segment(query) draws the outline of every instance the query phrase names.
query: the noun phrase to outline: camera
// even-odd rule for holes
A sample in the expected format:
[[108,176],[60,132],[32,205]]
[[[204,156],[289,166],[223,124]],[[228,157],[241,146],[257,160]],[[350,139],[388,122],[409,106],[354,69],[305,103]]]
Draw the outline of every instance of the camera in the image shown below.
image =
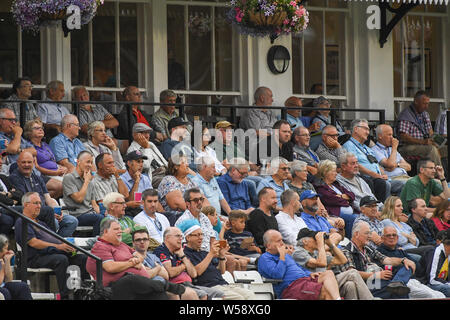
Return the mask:
[[374,163],[378,163],[377,159],[372,155],[367,155],[367,156],[368,161],[372,164]]

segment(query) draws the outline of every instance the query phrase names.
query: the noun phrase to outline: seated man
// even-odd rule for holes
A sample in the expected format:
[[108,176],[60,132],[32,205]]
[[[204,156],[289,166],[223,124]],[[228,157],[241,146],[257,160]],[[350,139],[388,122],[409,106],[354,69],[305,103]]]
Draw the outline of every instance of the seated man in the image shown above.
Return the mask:
[[46,86],[46,96],[47,100],[51,100],[56,103],[42,103],[38,104],[37,109],[37,113],[39,117],[44,124],[46,136],[48,140],[58,135],[61,130],[61,124],[62,118],[66,115],[70,114],[66,104],[61,104],[56,102],[62,101],[65,95],[65,90],[63,81],[55,80],[49,82]]
[[368,147],[365,143],[369,136],[370,130],[367,119],[357,119],[352,121],[352,136],[343,146],[347,151],[353,153],[357,158],[362,179],[363,178],[368,184],[378,200],[384,202],[386,198],[392,194],[399,194],[403,186],[403,182],[394,180],[389,182],[388,178],[383,169],[379,164],[372,149]]
[[[165,283],[169,281],[169,275],[167,271],[162,264],[160,259],[157,256],[148,251],[150,237],[146,228],[138,228],[132,233],[133,247],[143,258],[144,256],[143,267],[147,270],[150,279],[155,280],[161,281]],[[181,300],[199,300],[198,296],[194,290],[188,287],[185,287],[185,292],[181,296]],[[170,300],[177,300],[180,298],[178,296],[170,292],[166,291],[166,292]]]
[[36,156],[36,151],[31,143],[25,140],[22,136],[23,130],[20,126],[20,124],[16,118],[14,113],[12,110],[4,108],[5,109],[0,109],[0,139],[7,139],[6,148],[2,152],[8,153],[7,159],[7,163],[4,164],[8,166],[17,161],[19,154],[24,150],[28,151],[34,156]]
[[209,219],[206,215],[201,212],[205,199],[199,188],[192,188],[185,191],[184,195],[184,199],[186,204],[186,210],[178,219],[174,225],[178,227],[184,220],[193,219],[198,220],[201,226],[203,234],[202,250],[207,251],[209,250],[210,240],[215,238],[216,235],[212,225]]
[[293,140],[292,140],[295,144],[293,148],[293,152],[294,154],[293,158],[297,160],[303,161],[307,163],[308,177],[308,181],[312,182],[314,180],[314,176],[317,174],[317,170],[318,164],[320,160],[318,156],[310,147],[310,134],[307,128],[303,127],[299,127],[293,131]]
[[112,155],[115,161],[115,165],[119,170],[120,174],[125,172],[125,164],[122,157],[121,153],[116,144],[112,138],[106,134],[104,122],[100,121],[94,121],[87,124],[87,136],[88,140],[83,144],[86,150],[93,154],[94,158],[103,153],[107,153]]
[[[91,250],[92,253],[103,260],[102,267],[102,273],[103,286],[107,287],[111,287],[113,300],[161,300],[168,299],[166,291],[179,295],[185,293],[185,288],[176,284],[151,279],[147,270],[143,265],[144,257],[121,241],[122,230],[118,222],[110,219],[105,219],[101,225],[101,236]],[[86,264],[87,271],[96,279],[96,261],[89,257]]]
[[140,225],[145,226],[150,236],[161,244],[163,243],[163,235],[166,229],[170,227],[170,224],[167,218],[162,214],[158,212],[158,203],[160,206],[158,199],[158,194],[157,190],[153,189],[146,189],[142,194],[143,210],[133,218],[134,222]]
[[360,204],[360,208],[361,214],[355,219],[354,224],[358,221],[364,221],[368,223],[370,227],[371,234],[370,235],[370,240],[367,245],[375,249],[382,242],[383,224],[380,220],[377,219],[378,213],[378,205],[379,201],[375,198],[371,196],[366,196],[361,199]]
[[[27,257],[23,257],[27,262],[28,267],[35,268],[51,268],[55,273],[61,299],[69,299],[69,290],[67,286],[68,273],[67,268],[71,265],[75,265],[79,267],[81,271],[81,279],[90,279],[85,269],[86,261],[86,256],[82,254],[78,254],[74,255],[74,248],[64,243],[47,233],[38,228],[36,228],[29,224],[26,232],[28,241],[24,242],[22,238],[22,218],[18,218],[15,224],[15,237],[17,242],[23,248],[27,245]],[[28,192],[22,197],[23,213],[24,215],[48,229],[49,228],[44,222],[37,220],[41,207],[41,198],[37,192]]]
[[[439,166],[435,166],[434,162],[428,159],[422,159],[417,163],[418,174],[407,181],[400,195],[405,211],[408,207],[409,200],[420,198],[425,200],[427,216],[429,218],[431,217],[435,207],[439,205],[444,200],[450,198],[450,190],[446,181],[443,168]],[[440,184],[434,179],[436,174],[437,174]]]
[[259,191],[258,195],[259,203],[259,207],[254,210],[249,214],[249,218],[246,225],[246,230],[252,233],[255,239],[255,244],[262,250],[264,249],[263,236],[266,231],[270,229],[278,230],[278,225],[277,220],[273,212],[276,208],[277,204],[277,197],[276,193],[274,189],[270,187],[264,187]]
[[65,175],[63,179],[63,199],[66,206],[71,208],[70,213],[72,216],[76,217],[80,226],[93,226],[93,234],[98,235],[100,231],[100,223],[104,216],[97,213],[94,208],[96,204],[93,197],[94,195],[92,181],[93,177],[91,171],[93,168],[93,155],[87,151],[83,151],[78,154],[76,168],[70,173]]
[[306,190],[300,195],[300,200],[303,210],[301,217],[306,224],[309,229],[315,231],[322,231],[330,234],[330,238],[332,242],[336,245],[343,240],[344,236],[344,228],[345,224],[342,218],[337,218],[341,220],[338,224],[340,227],[340,229],[333,227],[329,221],[318,213],[318,194],[310,190]]
[[118,170],[115,166],[113,157],[109,154],[103,153],[95,158],[95,162],[97,169],[97,173],[92,180],[93,196],[93,200],[97,203],[94,203],[94,209],[98,212],[100,212],[97,204],[103,201],[103,199],[108,193],[113,192],[118,192],[122,194],[127,199],[129,195],[128,188],[120,177]]
[[282,235],[284,242],[290,245],[295,245],[296,243],[298,232],[303,228],[307,227],[305,223],[302,218],[297,215],[300,211],[301,206],[300,202],[300,198],[297,192],[291,189],[288,189],[282,193],[280,198],[282,205],[282,209],[275,217],[277,221],[278,225],[278,229]]
[[[179,117],[179,113],[175,106],[171,105],[161,105],[158,111],[155,112],[153,116],[153,122],[154,126],[157,131],[161,132],[163,137],[162,140],[163,141],[170,137],[170,132],[168,128],[168,122],[174,118]],[[177,96],[176,93],[168,89],[161,91],[160,96],[160,103],[176,103]],[[186,115],[184,115],[184,121],[188,122]],[[193,130],[189,127],[187,128],[189,132]]]
[[[39,194],[42,203],[45,204],[42,209],[49,211],[53,211],[53,208],[59,206],[56,200],[51,197],[47,189],[43,179],[34,168],[34,159],[31,153],[23,150],[18,159],[17,166],[11,166],[10,180],[16,189],[21,191],[24,194],[28,192],[35,192]],[[69,215],[54,213],[55,225],[59,235],[65,237],[70,237],[73,233],[78,225],[78,221],[73,217]]]
[[289,163],[285,158],[278,157],[271,160],[270,163],[269,171],[271,174],[263,179],[259,184],[257,188],[257,192],[259,193],[259,191],[266,187],[269,187],[276,191],[277,198],[277,210],[279,211],[282,206],[280,199],[282,192],[289,189],[289,187],[286,181],[289,176]]
[[[410,260],[414,260],[403,249],[398,246],[398,236],[397,231],[395,227],[388,226],[383,229],[382,244],[378,246],[377,250],[384,255],[388,257],[407,258]],[[416,299],[421,299],[432,298],[441,299],[446,297],[443,293],[434,290],[421,283],[417,279],[411,278],[406,285],[410,289],[409,298]],[[400,265],[392,268],[392,273],[394,274],[400,269]]]
[[441,243],[433,250],[428,251],[424,256],[419,263],[420,267],[420,274],[417,275],[421,282],[425,284],[433,290],[443,293],[447,298],[450,297],[450,282],[448,269],[448,265],[450,253],[450,229],[447,229],[446,233],[443,237],[442,243]]
[[346,151],[341,145],[338,141],[339,133],[335,126],[331,125],[328,125],[323,128],[321,137],[322,141],[315,151],[320,160],[329,160],[333,161],[337,163],[339,162],[339,158],[342,154],[346,152]]
[[215,177],[215,164],[214,159],[208,156],[202,156],[198,159],[195,160],[198,161],[197,167],[198,173],[192,178],[192,182],[198,185],[200,189],[212,207],[213,206],[216,210],[216,212],[220,214],[221,211],[228,215],[231,210],[229,205],[223,195],[217,181]]
[[356,209],[359,209],[361,199],[366,196],[369,195],[375,198],[375,196],[366,181],[360,177],[359,172],[359,168],[358,161],[355,155],[349,152],[344,152],[340,157],[338,162],[340,167],[340,172],[335,179],[344,187],[348,190],[350,190],[354,193],[355,197],[353,204]]
[[250,169],[248,162],[242,158],[232,158],[229,163],[228,172],[225,174],[217,178],[217,182],[222,193],[231,210],[241,210],[247,213],[247,214],[254,210],[249,193],[249,185],[245,178],[247,176]]
[[441,166],[441,155],[436,144],[432,139],[433,131],[430,117],[427,111],[429,106],[430,99],[426,91],[418,90],[414,96],[414,100],[412,104],[402,110],[398,116],[397,121],[397,132],[399,135],[402,145],[399,151],[405,156],[419,156],[422,158],[429,158],[437,165]]
[[75,169],[76,163],[76,159],[78,155],[81,151],[85,150],[85,147],[81,141],[77,138],[79,133],[79,123],[78,118],[74,115],[70,114],[63,117],[60,123],[61,125],[61,133],[60,133],[50,141],[50,147],[52,150],[58,164],[67,168],[69,173]]
[[[163,156],[167,160],[172,156],[172,152],[175,147],[181,143],[185,143],[182,141],[190,135],[187,129],[189,122],[185,121],[180,117],[178,117],[170,120],[168,124],[168,129],[170,133],[170,137],[163,142],[159,148]],[[190,151],[190,145],[186,144],[186,146]],[[178,153],[178,149],[177,150]]]
[[[331,242],[324,232],[313,231],[305,228],[298,233],[298,241],[292,256],[297,263],[304,268],[312,272],[320,272],[330,268],[336,265],[341,265],[347,263],[347,258],[341,250]],[[349,270],[335,274],[341,296],[346,300],[356,299],[363,300],[372,300],[373,296],[359,273],[354,268]],[[326,250],[329,250],[330,255],[327,255]]]
[[225,273],[226,269],[226,258],[225,256],[229,249],[229,246],[221,247],[219,241],[215,240],[211,240],[209,251],[201,250],[203,233],[200,225],[196,219],[184,220],[179,226],[184,235],[187,244],[184,250],[185,254],[195,268],[197,273],[196,284],[202,286],[211,288],[224,293],[221,299],[228,300],[255,300],[254,292],[236,285],[227,283],[224,279],[221,274]]
[[[385,299],[407,298],[410,290],[406,285],[415,271],[415,266],[414,262],[406,258],[387,257],[376,250],[367,245],[370,238],[370,227],[368,223],[364,221],[355,222],[353,227],[351,240],[343,251],[348,261],[346,264],[334,267],[341,271],[345,271],[351,268],[356,269],[367,284],[373,296]],[[377,265],[383,265],[402,266],[394,276],[390,270],[381,268]]]
[[256,130],[256,135],[260,137],[271,135],[273,126],[277,120],[272,110],[264,108],[268,106],[272,106],[273,100],[273,93],[269,88],[265,87],[259,87],[255,90],[254,97],[254,105],[256,108],[247,109],[241,117],[240,123],[239,127],[245,130],[252,129]]
[[[84,138],[88,137],[88,125],[95,121],[100,121],[103,123],[106,130],[105,132],[110,138],[114,138],[111,130],[119,126],[119,123],[115,117],[110,113],[100,104],[93,105],[91,104],[79,104],[79,119],[81,128],[81,132],[80,136]],[[72,98],[75,101],[90,101],[89,93],[86,88],[82,86],[78,86],[73,89],[72,92],[73,93]]]
[[163,178],[167,174],[168,162],[154,143],[150,141],[150,136],[151,128],[146,125],[142,123],[136,123],[133,127],[133,140],[126,153],[130,153],[134,151],[139,151],[148,158],[144,159],[143,166],[143,172],[148,175],[152,182],[152,186],[156,189]]
[[[141,194],[148,189],[152,189],[152,185],[150,177],[142,172],[143,170],[143,162],[148,158],[140,152],[136,150],[126,155],[125,158],[127,165],[127,171],[120,176],[122,180],[126,186],[129,192],[129,196],[127,199],[127,206],[126,210],[127,214],[133,217],[141,211],[141,201],[135,199],[139,199],[135,196],[140,193]],[[158,210],[162,210],[161,206]]]
[[410,178],[407,172],[411,170],[411,165],[403,159],[398,150],[399,141],[393,137],[393,130],[391,126],[385,124],[377,125],[376,132],[377,143],[371,148],[374,152],[377,160],[384,170],[389,179],[406,181]]
[[275,293],[279,299],[314,300],[341,300],[338,286],[336,279],[331,271],[327,271],[320,273],[311,273],[306,269],[297,264],[291,255],[293,252],[293,248],[289,249],[283,241],[280,233],[275,230],[268,230],[264,235],[264,244],[267,251],[258,259],[258,270],[263,277],[282,280],[282,282],[274,286]]
[[414,233],[419,241],[419,246],[430,246],[428,245],[436,246],[436,236],[439,231],[432,220],[426,217],[427,216],[426,205],[425,201],[420,198],[416,198],[418,199],[413,199],[408,202],[408,208],[410,215],[406,224],[410,225]]
[[[32,95],[32,89],[33,87],[31,79],[27,77],[21,77],[16,80],[13,84],[12,89],[12,93],[7,100],[23,100],[25,103],[25,122],[36,119],[38,116],[35,107],[33,103],[27,102]],[[7,108],[13,111],[15,115],[16,119],[20,120],[21,108],[21,102],[5,102],[2,107]]]

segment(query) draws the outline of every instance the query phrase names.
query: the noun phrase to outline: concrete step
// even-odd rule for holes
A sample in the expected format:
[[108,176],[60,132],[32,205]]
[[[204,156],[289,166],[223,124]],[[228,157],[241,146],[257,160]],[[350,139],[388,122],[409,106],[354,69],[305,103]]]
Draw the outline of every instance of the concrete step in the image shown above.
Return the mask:
[[59,300],[59,294],[51,293],[43,293],[33,292],[31,293],[33,300]]

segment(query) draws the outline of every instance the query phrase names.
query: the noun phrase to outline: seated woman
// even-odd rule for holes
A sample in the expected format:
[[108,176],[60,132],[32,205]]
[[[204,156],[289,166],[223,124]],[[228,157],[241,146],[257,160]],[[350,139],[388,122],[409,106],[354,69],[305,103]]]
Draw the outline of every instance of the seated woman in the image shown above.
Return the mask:
[[381,216],[384,227],[388,226],[393,227],[397,230],[398,238],[398,246],[405,250],[417,264],[424,252],[433,247],[434,246],[420,246],[419,240],[416,236],[412,228],[405,222],[408,220],[408,216],[403,213],[403,207],[401,199],[396,196],[390,196],[385,201]]
[[439,231],[446,230],[450,228],[450,202],[448,199],[443,201],[434,209],[433,215],[431,219],[434,223],[438,229]]
[[198,159],[203,156],[206,155],[214,159],[216,172],[216,175],[221,175],[226,173],[227,169],[219,160],[214,149],[208,146],[211,141],[211,135],[208,128],[204,125],[202,126],[201,137],[201,142],[199,138],[195,136],[200,134],[196,128],[195,124],[191,134],[191,143],[193,151],[194,159]]
[[63,189],[62,185],[63,175],[67,172],[67,168],[57,164],[55,156],[47,143],[43,141],[44,135],[43,123],[38,119],[27,121],[24,127],[24,138],[31,142],[36,150],[37,154],[35,161],[35,168],[41,173],[51,197],[58,200],[62,195]]
[[32,300],[31,291],[28,285],[24,282],[12,282],[13,276],[11,266],[11,259],[14,255],[13,251],[9,249],[9,243],[8,238],[4,235],[0,233],[0,294],[4,300]]
[[[191,188],[198,187],[196,183],[192,182],[188,175],[191,171],[188,165],[188,159],[185,155],[180,156],[177,155],[169,159],[168,164],[168,175],[164,177],[158,187],[159,199],[160,202],[165,211],[163,214],[167,217],[171,225],[174,226],[177,219],[183,214],[186,209],[186,204],[183,196],[185,191]],[[209,205],[209,202],[205,199],[204,205]]]
[[87,133],[88,141],[84,143],[85,148],[94,155],[94,160],[100,153],[106,153],[111,154],[114,160],[114,164],[118,171],[120,175],[126,172],[125,164],[121,155],[120,151],[117,146],[113,139],[107,135],[105,124],[101,121],[95,121],[88,124]]
[[352,206],[355,199],[354,193],[348,190],[339,183],[336,179],[337,173],[336,169],[337,167],[335,163],[329,160],[324,160],[319,162],[318,169],[318,176],[322,181],[314,187],[319,196],[328,213],[333,216],[341,217],[345,222],[345,227],[346,237],[351,237],[351,232],[354,220],[360,212]]

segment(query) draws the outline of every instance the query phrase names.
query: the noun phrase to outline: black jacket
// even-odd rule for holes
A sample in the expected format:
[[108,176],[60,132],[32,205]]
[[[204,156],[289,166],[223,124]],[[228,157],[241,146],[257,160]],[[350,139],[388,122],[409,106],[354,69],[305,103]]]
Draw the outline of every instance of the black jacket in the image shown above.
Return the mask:
[[[8,176],[4,175],[5,174],[0,174],[0,178],[5,185],[7,187],[7,191],[11,193],[11,198],[6,195],[2,193],[0,193],[0,202],[6,205],[10,206],[14,205],[13,199],[14,200],[18,201],[18,202],[20,206],[21,199],[23,195],[23,192],[19,190],[15,190],[15,188],[11,183]],[[2,192],[5,192],[6,190],[2,190]]]
[[[413,230],[413,231],[419,240],[420,242],[419,246],[431,245],[435,245],[436,243],[435,238],[436,240],[436,236],[439,231],[432,220],[425,218],[423,219],[421,223],[420,223],[413,219],[412,214],[411,214],[407,222],[407,224],[411,226]],[[434,241],[431,241],[427,239],[426,233],[424,227],[425,226],[426,226],[430,232],[432,237]]]
[[418,272],[416,272],[416,278],[424,284],[444,284],[450,280],[450,279],[445,280],[439,277],[441,269],[444,263],[447,258],[445,252],[443,243],[435,248],[425,252],[418,264]]

